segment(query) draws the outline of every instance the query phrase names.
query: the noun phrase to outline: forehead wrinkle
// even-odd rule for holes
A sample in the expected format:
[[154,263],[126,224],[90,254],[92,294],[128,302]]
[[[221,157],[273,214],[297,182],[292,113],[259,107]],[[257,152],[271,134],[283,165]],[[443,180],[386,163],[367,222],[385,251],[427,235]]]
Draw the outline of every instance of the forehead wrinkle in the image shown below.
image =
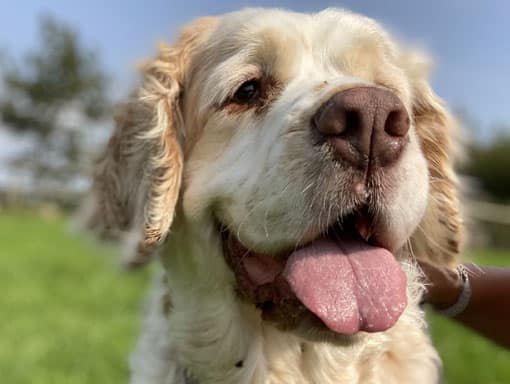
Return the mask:
[[214,105],[222,102],[233,93],[233,89],[242,82],[247,80],[251,77],[257,77],[260,71],[259,67],[253,63],[251,63],[249,58],[253,56],[254,46],[245,40],[245,44],[240,44],[230,37],[227,36],[223,33],[217,33],[213,35],[196,58],[192,68],[189,82],[191,91],[199,101],[200,111],[195,111],[195,113],[201,113]]
[[203,86],[202,91],[202,105],[205,109],[220,103],[232,96],[235,90],[242,82],[259,77],[261,71],[258,65],[250,63],[250,60],[245,58],[245,55],[237,55],[226,60],[220,63],[213,69],[208,77],[202,82]]
[[282,36],[282,29],[269,26],[254,31],[250,28],[243,28],[233,35],[227,36],[222,36],[223,40],[217,40],[211,43],[204,51],[197,63],[197,68],[195,72],[196,82],[202,84],[201,95],[202,102],[201,107],[206,108],[223,101],[232,94],[235,89],[241,83],[253,77],[257,77],[264,73],[276,78],[281,82],[285,82],[291,75],[289,69],[303,56],[301,51],[306,50],[311,51],[311,44],[302,33],[285,32]]
[[308,33],[302,33],[310,28],[311,15],[286,12],[279,10],[272,10],[261,12],[257,9],[247,9],[226,15],[222,18],[221,27],[214,32],[209,41],[209,51],[215,52],[217,57],[229,57],[234,56],[244,51],[252,58],[261,60],[264,64],[272,61],[275,52],[284,52],[290,48],[297,46],[311,46],[311,41],[307,38]]
[[342,52],[332,55],[331,60],[335,62],[347,73],[351,75],[371,81],[376,81],[382,72],[385,72],[384,68],[390,65],[391,61],[382,45],[366,36],[361,38],[353,38]]
[[340,64],[351,56],[361,57],[363,55],[369,61],[378,61],[370,59],[378,54],[393,56],[395,55],[396,50],[388,36],[379,24],[372,20],[359,15],[343,10],[340,12],[336,9],[327,9],[314,15],[314,27],[311,32],[313,35],[313,41],[320,42],[314,46],[314,55],[320,59],[320,62],[324,63],[329,61],[328,65],[336,65]]
[[259,54],[264,64],[266,70],[283,83],[287,83],[305,59],[311,55],[313,45],[306,33],[296,29],[292,30],[277,28],[270,26],[260,31],[259,34],[261,41],[259,45]]

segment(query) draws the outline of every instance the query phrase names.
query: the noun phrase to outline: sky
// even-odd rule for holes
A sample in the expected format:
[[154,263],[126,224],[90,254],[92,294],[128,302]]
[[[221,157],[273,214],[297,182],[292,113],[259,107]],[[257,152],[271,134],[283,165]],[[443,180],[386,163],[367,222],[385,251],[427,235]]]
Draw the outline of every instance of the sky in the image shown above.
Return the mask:
[[[308,12],[317,11],[327,7],[337,7],[346,8],[374,18],[379,21],[400,39],[424,48],[434,58],[436,66],[433,76],[433,87],[454,109],[462,109],[474,124],[475,136],[481,139],[490,138],[497,130],[497,126],[506,123],[510,124],[510,0],[435,0],[423,1],[401,0],[347,0],[339,1],[321,0],[271,1],[221,0],[213,1],[179,0],[98,0],[76,1],[48,0],[17,0],[1,7],[0,22],[0,51],[10,57],[18,57],[37,44],[37,22],[41,15],[50,14],[68,23],[78,31],[85,45],[98,50],[102,62],[113,81],[114,95],[119,96],[127,92],[135,78],[134,66],[138,60],[154,52],[158,41],[173,41],[180,27],[198,16],[219,14],[249,6],[276,7]],[[3,142],[0,136],[0,149]]]

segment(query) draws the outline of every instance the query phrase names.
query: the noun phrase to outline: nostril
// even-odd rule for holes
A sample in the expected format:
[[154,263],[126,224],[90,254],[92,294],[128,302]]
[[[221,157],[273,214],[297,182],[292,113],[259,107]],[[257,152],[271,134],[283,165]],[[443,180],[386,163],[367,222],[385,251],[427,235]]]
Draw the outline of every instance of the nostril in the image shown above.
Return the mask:
[[319,109],[312,119],[312,126],[325,136],[339,136],[343,134],[348,130],[354,128],[359,121],[359,118],[356,111],[351,111],[344,109],[342,105],[337,104],[337,100],[333,98]]
[[398,109],[400,110],[395,110],[390,112],[387,117],[384,128],[384,131],[388,134],[395,137],[404,137],[408,133],[410,125],[410,120],[408,115],[406,111],[402,109]]
[[352,132],[357,129],[360,125],[360,119],[359,112],[354,110],[350,110],[345,112],[345,125],[344,132]]

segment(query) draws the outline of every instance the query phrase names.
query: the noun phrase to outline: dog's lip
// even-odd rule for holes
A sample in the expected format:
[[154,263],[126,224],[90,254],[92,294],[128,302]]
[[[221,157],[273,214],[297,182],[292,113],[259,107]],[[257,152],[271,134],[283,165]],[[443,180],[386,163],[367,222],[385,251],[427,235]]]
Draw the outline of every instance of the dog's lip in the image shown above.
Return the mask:
[[317,230],[307,236],[307,240],[291,251],[294,251],[305,246],[321,237],[333,235],[343,235],[348,234],[352,236],[359,236],[370,245],[383,248],[393,253],[397,250],[398,246],[393,239],[392,235],[385,226],[385,220],[372,213],[368,206],[364,206],[346,215],[342,218],[336,220],[328,226],[326,231]]
[[[405,306],[405,289],[402,288],[403,274],[392,254],[379,245],[373,245],[381,241],[369,220],[369,216],[357,212],[343,220],[341,224],[336,222],[311,242],[292,249],[271,254],[256,252],[244,246],[234,234],[222,227],[222,234],[225,259],[234,273],[237,283],[237,290],[240,295],[261,309],[263,318],[275,321],[281,327],[292,329],[299,325],[299,320],[303,314],[317,315],[331,331],[343,334],[353,334],[360,330],[371,332],[384,330],[393,325]],[[342,274],[345,293],[361,310],[358,323],[355,310],[350,308],[338,287],[331,291],[333,285],[325,282],[334,282],[336,273]],[[366,297],[376,297],[379,292],[385,292],[386,299],[380,304]],[[334,311],[345,311],[348,321],[335,320]],[[378,315],[388,303],[392,315],[385,318]],[[321,308],[336,308],[333,312],[328,311],[324,312]],[[369,301],[375,307],[367,311]],[[360,267],[364,270],[363,274],[356,272]],[[320,249],[326,250],[326,254],[322,255]],[[355,298],[352,292],[360,292]],[[311,281],[306,275],[314,276]],[[352,272],[353,265],[359,265]],[[351,260],[350,269],[347,260]],[[393,280],[399,284],[393,285]]]
[[[263,250],[258,250],[245,245],[238,236],[229,230],[227,226],[222,224],[220,220],[216,219],[217,227],[223,239],[223,252],[227,263],[234,272],[238,280],[241,275],[241,281],[237,281],[241,286],[241,291],[246,291],[248,298],[257,302],[266,300],[269,295],[259,293],[252,295],[253,291],[262,286],[268,286],[275,283],[275,279],[282,272],[290,255],[309,245],[320,238],[347,236],[360,238],[368,244],[375,247],[383,248],[394,254],[397,248],[387,230],[380,225],[385,221],[378,219],[366,205],[341,218],[335,220],[324,230],[317,229],[309,232],[303,242],[270,252]],[[242,254],[241,258],[233,256],[237,253]],[[251,276],[247,274],[247,268],[252,272]],[[262,289],[266,294],[271,289]]]
[[[237,236],[235,236],[236,240],[244,249],[245,255],[252,254],[285,262],[292,253],[308,245],[314,241],[322,237],[333,236],[340,234],[349,234],[352,236],[359,236],[370,245],[383,248],[393,253],[397,250],[397,246],[388,232],[383,226],[385,221],[372,214],[368,206],[364,206],[342,217],[336,219],[328,225],[326,230],[318,228],[315,228],[307,231],[306,235],[302,236],[301,241],[284,248],[270,251],[264,250],[259,250],[244,244],[242,240]],[[216,219],[217,226],[221,234],[231,234],[227,226],[222,224],[220,220]]]

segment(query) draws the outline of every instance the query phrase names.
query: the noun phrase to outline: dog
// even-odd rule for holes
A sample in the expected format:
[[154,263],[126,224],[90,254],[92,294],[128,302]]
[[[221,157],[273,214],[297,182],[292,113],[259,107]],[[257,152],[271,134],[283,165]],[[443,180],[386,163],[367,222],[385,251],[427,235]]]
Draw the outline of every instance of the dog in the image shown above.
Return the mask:
[[419,301],[423,290],[417,258],[447,269],[458,264],[463,234],[454,169],[456,125],[443,101],[433,92],[428,82],[429,62],[425,55],[396,41],[376,21],[344,10],[328,9],[312,15],[267,9],[246,9],[221,16],[201,18],[185,28],[175,45],[162,45],[157,56],[142,66],[142,83],[117,113],[114,132],[97,166],[88,223],[102,235],[127,239],[133,265],[145,264],[157,252],[166,274],[155,286],[141,338],[131,360],[132,383],[174,384],[241,383],[266,384],[297,383],[438,383],[441,378],[441,362],[429,338]]

